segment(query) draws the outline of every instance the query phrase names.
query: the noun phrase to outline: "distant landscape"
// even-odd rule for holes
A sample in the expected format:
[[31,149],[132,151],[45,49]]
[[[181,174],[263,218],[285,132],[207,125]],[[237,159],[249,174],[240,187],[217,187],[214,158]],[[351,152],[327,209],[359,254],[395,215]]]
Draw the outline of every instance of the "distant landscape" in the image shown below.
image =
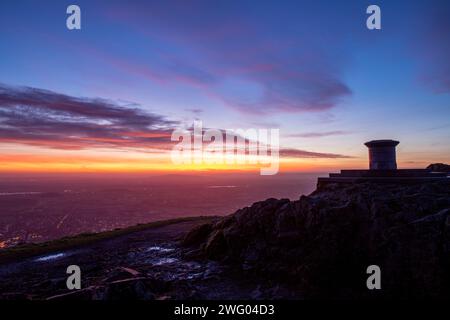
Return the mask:
[[117,175],[111,176],[98,174],[65,176],[51,175],[18,176],[6,175],[0,179],[0,248],[10,247],[21,243],[45,241],[86,232],[99,232],[143,223],[180,217],[195,216],[227,215],[242,207],[248,206],[257,201],[271,197],[297,199],[303,194],[308,194],[314,190],[318,173],[300,174],[291,174],[264,177],[254,174],[224,174],[196,175],[181,174],[165,175]]

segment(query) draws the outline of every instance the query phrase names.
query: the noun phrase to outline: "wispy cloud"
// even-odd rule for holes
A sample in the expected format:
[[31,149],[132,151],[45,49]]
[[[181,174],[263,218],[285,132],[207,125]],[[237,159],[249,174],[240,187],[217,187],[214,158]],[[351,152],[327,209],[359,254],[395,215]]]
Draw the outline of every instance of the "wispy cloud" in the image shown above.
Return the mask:
[[331,159],[346,158],[353,158],[353,157],[341,154],[327,153],[314,152],[296,149],[285,148],[280,150],[280,156],[284,157],[295,158],[327,158]]
[[203,113],[204,111],[203,109],[197,108],[188,108],[184,110],[192,113],[197,116]]
[[164,148],[171,133],[171,128],[178,124],[160,115],[143,111],[135,106],[131,107],[122,106],[112,101],[95,98],[85,98],[75,97],[41,89],[26,87],[12,87],[0,84],[0,142],[19,143],[61,149],[77,149],[114,146],[140,148],[148,148],[153,147]]
[[291,134],[287,135],[287,137],[306,138],[319,138],[323,137],[334,136],[350,134],[352,132],[336,130],[338,131],[318,132],[311,132],[299,133]]

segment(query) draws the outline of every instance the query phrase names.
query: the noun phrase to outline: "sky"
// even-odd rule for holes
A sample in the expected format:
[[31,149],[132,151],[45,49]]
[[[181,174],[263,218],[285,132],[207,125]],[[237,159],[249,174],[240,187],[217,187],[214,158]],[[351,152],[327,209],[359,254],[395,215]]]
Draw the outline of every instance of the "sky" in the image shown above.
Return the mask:
[[[399,168],[422,168],[433,162],[450,162],[450,3],[446,1],[209,1],[0,1],[0,172],[33,171],[60,172],[215,170],[246,170],[249,166],[203,165],[176,166],[170,158],[172,132],[178,128],[190,128],[195,120],[201,120],[204,127],[222,129],[236,128],[279,129],[281,168],[286,171],[317,171],[368,167],[367,150],[363,143],[375,139],[393,139],[401,141],[397,151]],[[381,30],[368,30],[366,8],[373,3],[381,8]],[[68,30],[66,9],[72,3],[81,8],[81,30]]]

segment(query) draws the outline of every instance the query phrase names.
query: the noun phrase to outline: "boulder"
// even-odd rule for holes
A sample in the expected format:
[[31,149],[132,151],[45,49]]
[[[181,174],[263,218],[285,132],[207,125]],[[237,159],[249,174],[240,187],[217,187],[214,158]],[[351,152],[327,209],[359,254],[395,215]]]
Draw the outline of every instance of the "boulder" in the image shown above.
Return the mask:
[[212,225],[211,223],[207,223],[195,227],[190,231],[187,233],[182,242],[183,246],[190,246],[198,244],[203,241],[205,241],[212,229]]

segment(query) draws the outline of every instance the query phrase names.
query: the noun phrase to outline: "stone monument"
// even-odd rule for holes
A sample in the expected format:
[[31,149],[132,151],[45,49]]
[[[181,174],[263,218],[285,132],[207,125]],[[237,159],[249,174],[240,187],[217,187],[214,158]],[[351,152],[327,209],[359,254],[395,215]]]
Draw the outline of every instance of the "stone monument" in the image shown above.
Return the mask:
[[443,172],[434,172],[430,169],[397,169],[396,156],[396,147],[400,141],[390,140],[373,140],[365,143],[369,150],[369,170],[341,170],[340,173],[330,173],[328,177],[319,177],[317,185],[319,187],[332,183],[357,183],[364,182],[387,183],[419,183],[441,181],[450,182],[450,178],[447,177],[447,173]]
[[396,157],[396,152],[395,148],[399,143],[399,141],[389,140],[373,140],[365,143],[365,144],[369,149],[369,166],[370,170],[397,170]]

